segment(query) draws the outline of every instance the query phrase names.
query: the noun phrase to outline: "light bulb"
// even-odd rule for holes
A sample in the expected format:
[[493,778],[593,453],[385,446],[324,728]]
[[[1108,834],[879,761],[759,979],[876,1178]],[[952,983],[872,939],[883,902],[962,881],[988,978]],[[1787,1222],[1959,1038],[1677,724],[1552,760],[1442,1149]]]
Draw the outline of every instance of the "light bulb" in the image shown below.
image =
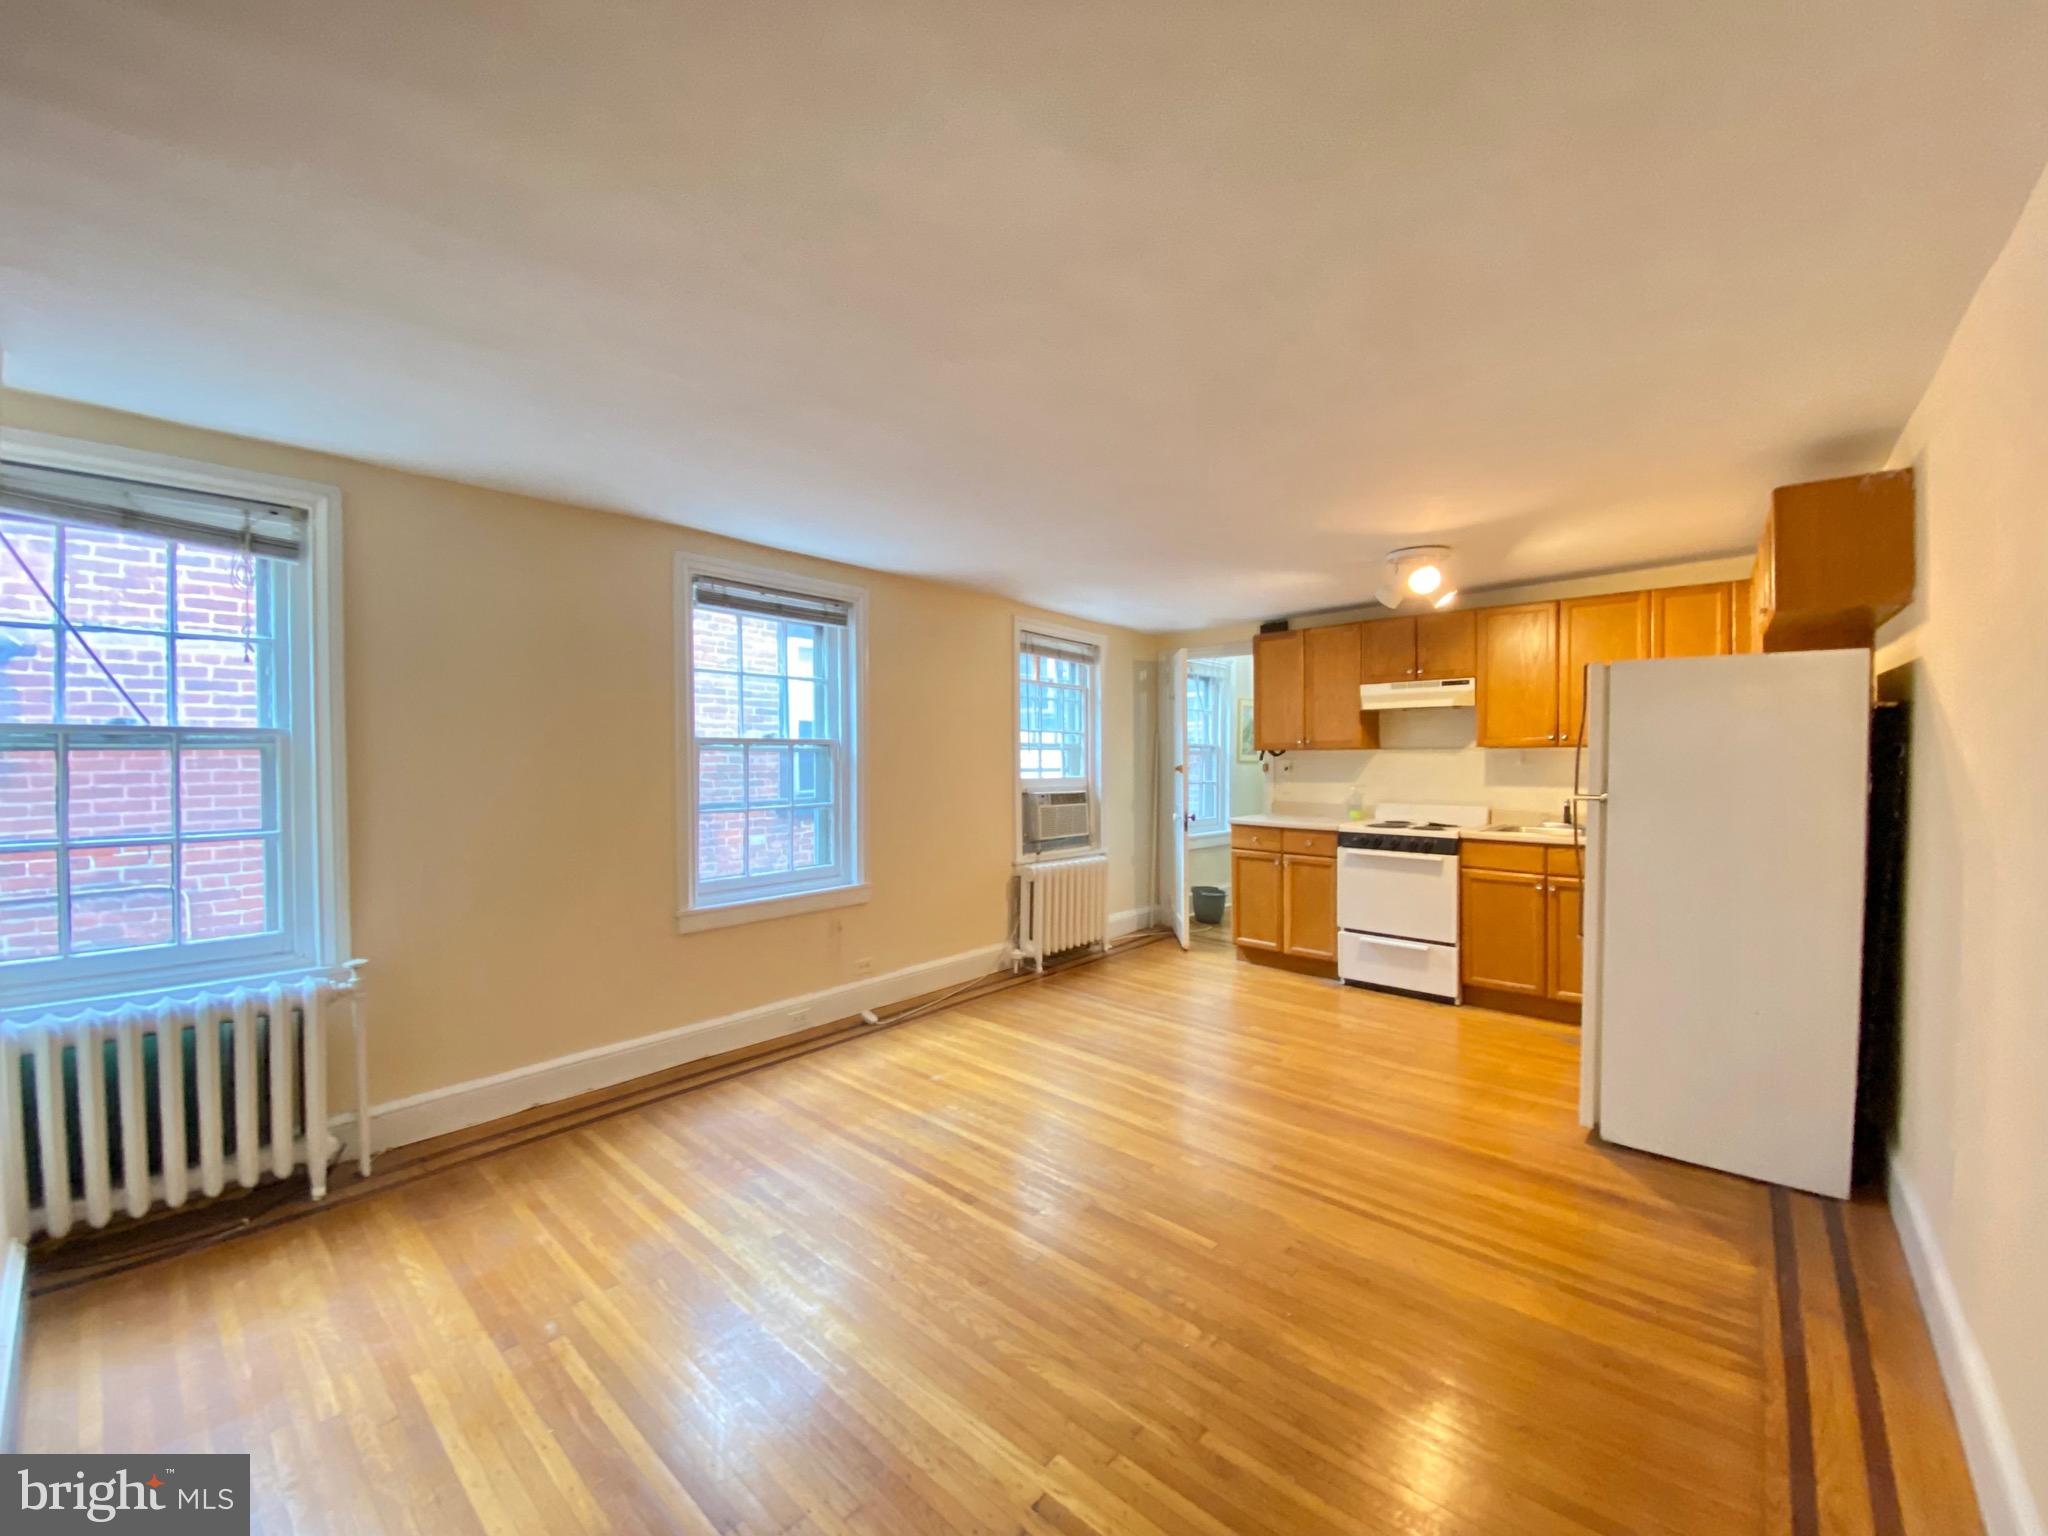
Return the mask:
[[1443,575],[1441,568],[1434,563],[1422,565],[1411,572],[1407,578],[1407,587],[1413,594],[1425,596],[1436,591],[1442,583]]
[[1437,609],[1442,609],[1452,602],[1458,595],[1457,588],[1452,588],[1436,598],[1432,606]]

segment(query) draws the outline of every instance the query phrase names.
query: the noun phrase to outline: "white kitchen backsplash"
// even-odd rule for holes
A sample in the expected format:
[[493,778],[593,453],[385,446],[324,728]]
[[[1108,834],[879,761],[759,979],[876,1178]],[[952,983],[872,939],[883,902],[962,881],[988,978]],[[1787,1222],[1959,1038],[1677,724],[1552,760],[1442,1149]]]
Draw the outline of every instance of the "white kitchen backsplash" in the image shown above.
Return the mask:
[[1575,754],[1569,749],[1479,749],[1475,744],[1476,712],[1465,709],[1382,712],[1380,749],[1354,752],[1310,751],[1289,753],[1266,761],[1269,804],[1306,810],[1325,808],[1340,815],[1355,790],[1367,809],[1381,800],[1483,804],[1499,816],[1531,815],[1558,816],[1572,790]]

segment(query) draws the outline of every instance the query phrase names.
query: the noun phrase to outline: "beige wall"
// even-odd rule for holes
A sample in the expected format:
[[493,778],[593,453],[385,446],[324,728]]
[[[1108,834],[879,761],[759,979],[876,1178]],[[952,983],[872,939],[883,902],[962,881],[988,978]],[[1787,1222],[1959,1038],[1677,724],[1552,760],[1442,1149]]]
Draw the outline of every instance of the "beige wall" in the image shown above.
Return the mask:
[[[1016,605],[988,594],[798,557],[673,527],[10,392],[0,394],[0,424],[336,484],[344,494],[346,696],[354,948],[370,961],[376,1003],[373,1096],[387,1100],[853,981],[863,959],[877,975],[1004,940],[1013,845],[1012,626]],[[868,778],[868,904],[684,936],[676,935],[673,555],[683,549],[861,584],[869,590],[869,666],[864,738]],[[1106,633],[1105,769],[1112,912],[1151,906],[1151,695],[1138,673],[1153,666],[1157,638],[1087,624]]]
[[[1918,600],[1881,634],[1881,689],[1912,704],[1902,1103],[1895,1165],[1919,1201],[1987,1368],[2037,1508],[2048,1503],[2048,1210],[2048,800],[2040,772],[2048,736],[2048,264],[2048,180],[2044,180],[1974,300],[1892,460],[1916,468],[1920,499]],[[1972,1446],[1980,1488],[1988,1472]]]
[[1342,812],[1355,794],[1365,809],[1386,801],[1483,805],[1498,814],[1534,818],[1559,816],[1571,791],[1575,756],[1569,749],[1481,749],[1475,745],[1476,710],[1385,711],[1381,718],[1381,747],[1353,752],[1310,751],[1286,754],[1269,765],[1273,803]]

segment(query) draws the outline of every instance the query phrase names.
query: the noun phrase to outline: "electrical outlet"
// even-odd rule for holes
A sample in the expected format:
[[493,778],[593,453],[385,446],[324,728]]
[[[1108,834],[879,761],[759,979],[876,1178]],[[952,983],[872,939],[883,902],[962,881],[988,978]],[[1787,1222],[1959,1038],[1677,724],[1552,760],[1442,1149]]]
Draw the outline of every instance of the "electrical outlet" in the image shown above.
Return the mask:
[[852,968],[855,975],[864,977],[873,975],[874,962],[871,957],[861,957],[853,960]]

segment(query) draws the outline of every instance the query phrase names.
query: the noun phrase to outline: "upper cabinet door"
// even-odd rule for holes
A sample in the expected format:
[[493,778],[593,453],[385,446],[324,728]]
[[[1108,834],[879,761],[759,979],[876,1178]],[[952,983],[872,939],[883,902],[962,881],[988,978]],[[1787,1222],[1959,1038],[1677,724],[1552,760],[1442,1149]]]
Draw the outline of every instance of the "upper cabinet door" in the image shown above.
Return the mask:
[[1731,649],[1733,654],[1750,654],[1758,649],[1755,640],[1755,592],[1753,580],[1746,579],[1729,584],[1732,627]]
[[1731,583],[1717,583],[1658,589],[1650,591],[1650,655],[1659,658],[1728,655],[1733,649]]
[[1417,658],[1417,621],[1411,617],[1369,621],[1360,626],[1360,682],[1377,683],[1408,681],[1415,677]]
[[1453,610],[1423,615],[1415,620],[1416,677],[1425,680],[1475,677],[1477,672],[1477,637],[1476,614],[1471,610]]
[[1477,744],[1483,747],[1536,747],[1556,745],[1559,737],[1558,686],[1558,603],[1544,602],[1475,610],[1478,667]]
[[1650,593],[1641,591],[1565,600],[1559,604],[1558,687],[1560,702],[1558,743],[1572,746],[1580,741],[1584,709],[1585,668],[1588,664],[1640,659],[1650,656]]
[[1304,746],[1306,737],[1304,708],[1305,656],[1303,631],[1288,631],[1257,636],[1254,643],[1254,734],[1257,748],[1268,751],[1288,751]]
[[1320,749],[1354,749],[1377,745],[1377,718],[1363,715],[1360,706],[1360,630],[1366,626],[1351,624],[1311,628],[1298,632],[1304,639],[1305,686],[1305,746]]

